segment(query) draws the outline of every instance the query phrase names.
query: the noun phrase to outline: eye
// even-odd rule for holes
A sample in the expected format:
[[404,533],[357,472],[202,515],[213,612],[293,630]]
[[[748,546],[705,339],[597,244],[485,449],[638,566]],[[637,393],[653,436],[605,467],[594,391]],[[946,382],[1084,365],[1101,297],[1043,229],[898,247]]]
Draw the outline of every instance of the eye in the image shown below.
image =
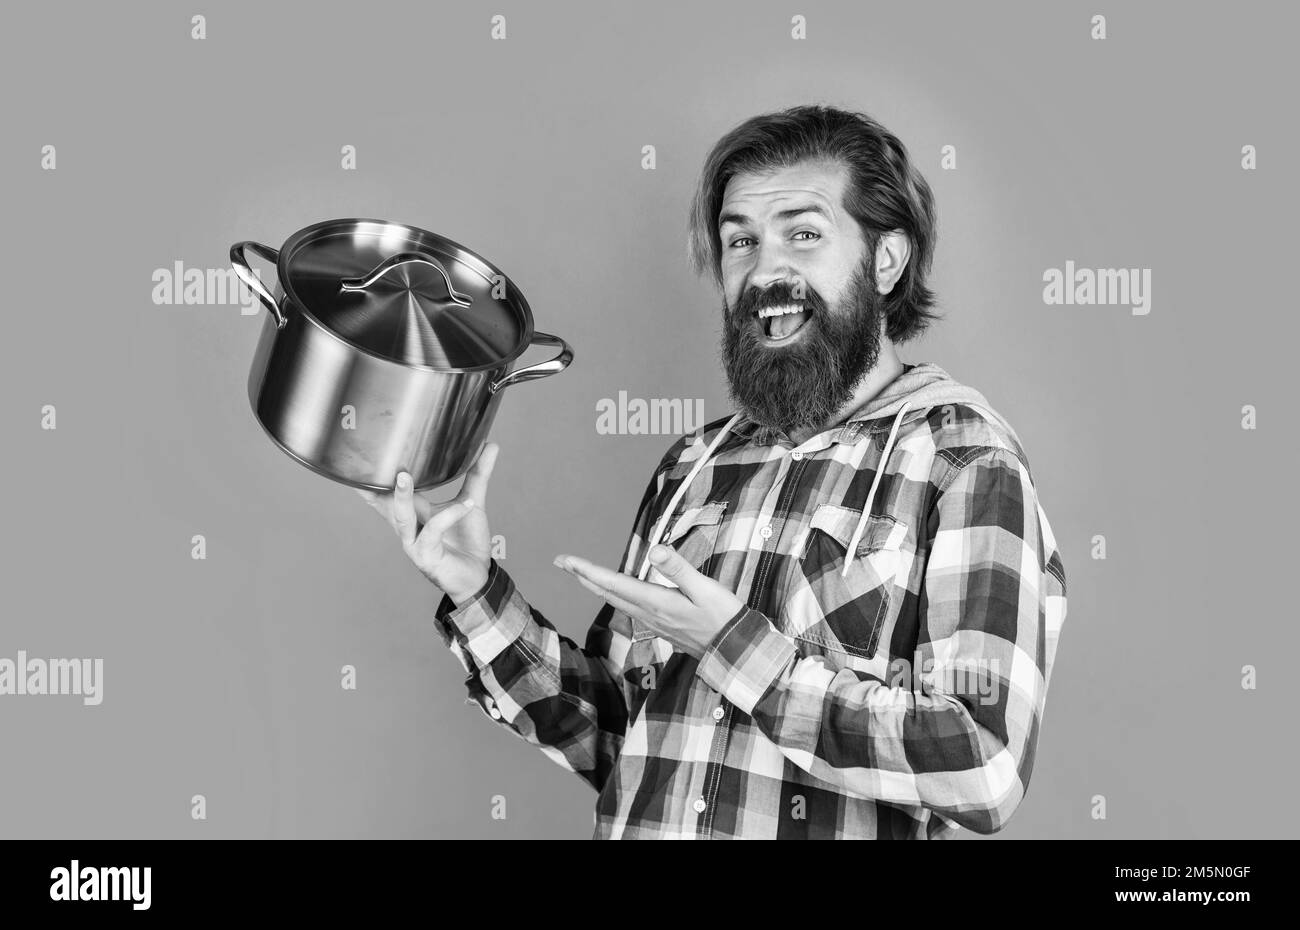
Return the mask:
[[[807,234],[815,239],[821,239],[820,234],[812,230],[801,230],[794,235],[797,237]],[[813,241],[811,240],[805,239],[804,241]]]
[[753,240],[748,237],[739,237],[738,239],[734,240],[730,243],[730,248],[736,248],[740,247],[740,243],[745,242],[752,242]]

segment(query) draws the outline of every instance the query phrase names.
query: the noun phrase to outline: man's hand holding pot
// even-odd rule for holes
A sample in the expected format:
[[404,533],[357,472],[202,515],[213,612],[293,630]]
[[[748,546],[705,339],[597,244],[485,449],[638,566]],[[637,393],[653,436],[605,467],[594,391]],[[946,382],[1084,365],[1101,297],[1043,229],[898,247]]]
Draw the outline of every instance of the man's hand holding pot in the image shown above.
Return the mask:
[[497,443],[486,442],[471,468],[460,492],[452,501],[434,503],[414,494],[411,476],[405,472],[399,473],[394,491],[382,493],[357,488],[358,494],[387,520],[397,534],[407,555],[425,577],[439,587],[459,606],[463,605],[486,583],[490,566],[491,537],[485,510],[488,484],[499,450]]

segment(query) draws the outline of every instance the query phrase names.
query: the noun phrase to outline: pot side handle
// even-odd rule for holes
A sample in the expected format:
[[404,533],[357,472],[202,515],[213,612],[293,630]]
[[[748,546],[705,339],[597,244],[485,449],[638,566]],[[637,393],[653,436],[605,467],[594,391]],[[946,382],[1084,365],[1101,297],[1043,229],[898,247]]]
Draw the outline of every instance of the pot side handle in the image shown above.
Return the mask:
[[535,331],[530,345],[538,345],[542,344],[560,346],[562,351],[554,358],[547,361],[515,370],[490,385],[489,392],[493,394],[510,385],[545,377],[559,372],[567,368],[573,358],[572,348],[560,337]]
[[242,241],[230,246],[230,260],[238,277],[257,295],[263,305],[269,310],[276,322],[277,329],[283,329],[287,319],[275,302],[273,295],[252,271],[247,262],[245,255],[246,250],[251,251],[278,267],[278,250],[253,241]]

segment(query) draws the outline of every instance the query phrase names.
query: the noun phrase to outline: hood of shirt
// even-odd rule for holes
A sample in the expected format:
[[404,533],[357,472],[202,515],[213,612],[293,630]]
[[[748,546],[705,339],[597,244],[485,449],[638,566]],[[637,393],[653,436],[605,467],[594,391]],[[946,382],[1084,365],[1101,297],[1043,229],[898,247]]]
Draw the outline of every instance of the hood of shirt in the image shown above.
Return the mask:
[[[899,427],[926,416],[931,408],[950,404],[965,404],[979,408],[1004,429],[1016,446],[1020,447],[1019,438],[1008,422],[995,411],[981,392],[954,379],[941,367],[932,363],[918,363],[909,366],[877,395],[847,416],[841,425],[862,421],[862,429],[870,431],[893,430],[896,420]],[[771,442],[779,433],[766,426],[754,425],[752,435],[764,442]],[[738,416],[738,422],[751,421],[743,414]],[[905,404],[908,408],[902,417],[897,416]]]
[[849,415],[846,422],[867,421],[870,429],[890,429],[905,403],[909,409],[899,422],[903,425],[927,415],[928,410],[936,406],[963,404],[979,407],[1003,427],[1019,447],[1021,442],[1009,423],[995,411],[981,392],[954,379],[941,367],[932,363],[919,363],[906,370],[891,382],[877,395]]

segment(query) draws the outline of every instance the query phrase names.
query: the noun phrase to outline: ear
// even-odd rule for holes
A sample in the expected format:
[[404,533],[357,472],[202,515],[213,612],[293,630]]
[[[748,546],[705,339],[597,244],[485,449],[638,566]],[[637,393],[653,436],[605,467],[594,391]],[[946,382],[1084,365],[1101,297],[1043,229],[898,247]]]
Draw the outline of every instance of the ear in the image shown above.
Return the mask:
[[876,289],[882,295],[890,292],[904,271],[911,252],[911,244],[905,233],[899,229],[880,236],[877,246],[875,260]]

